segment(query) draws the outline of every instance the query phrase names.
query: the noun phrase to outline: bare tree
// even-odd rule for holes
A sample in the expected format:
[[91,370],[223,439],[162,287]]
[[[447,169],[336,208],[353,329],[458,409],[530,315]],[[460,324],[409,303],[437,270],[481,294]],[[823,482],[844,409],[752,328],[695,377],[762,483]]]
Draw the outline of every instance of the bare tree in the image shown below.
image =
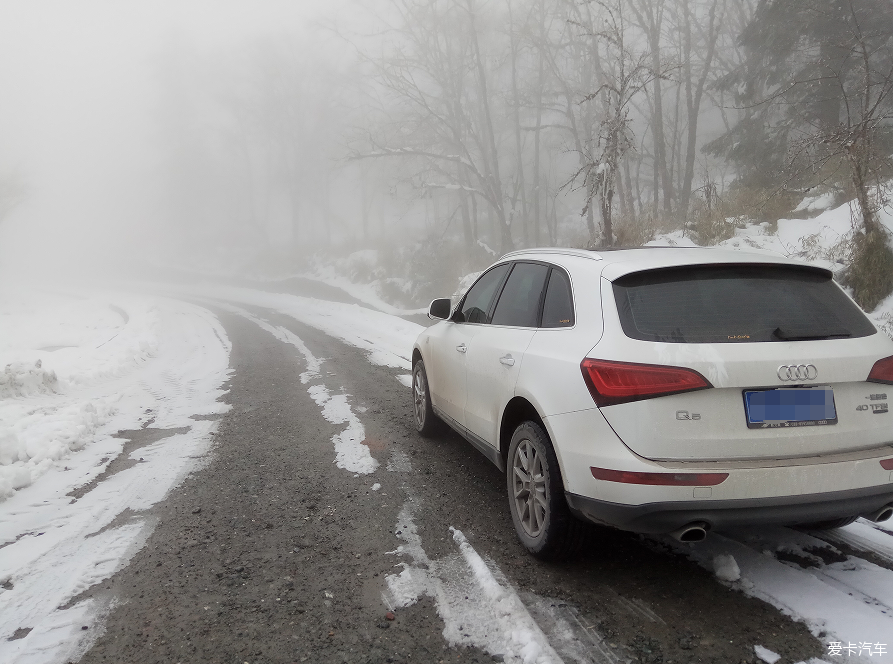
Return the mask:
[[[490,81],[478,27],[478,7],[473,0],[392,0],[400,23],[390,32],[396,37],[389,43],[389,51],[382,59],[363,52],[364,60],[374,73],[376,83],[385,95],[378,125],[366,133],[363,141],[354,141],[352,159],[400,157],[416,165],[415,175],[426,189],[439,188],[458,192],[464,211],[468,195],[479,198],[486,203],[494,221],[494,230],[503,252],[514,247],[501,172],[501,160]],[[466,245],[472,245],[471,225],[465,223]]]
[[623,0],[611,2],[596,0],[592,3],[598,8],[599,20],[594,24],[601,27],[593,33],[595,46],[597,88],[582,99],[580,103],[597,105],[599,122],[592,142],[583,145],[583,164],[571,178],[571,182],[581,181],[586,193],[585,213],[597,198],[602,221],[602,238],[590,237],[590,245],[612,246],[614,242],[612,219],[613,200],[623,157],[631,147],[633,138],[630,116],[632,101],[657,77],[665,76],[666,72],[654,70],[651,54],[647,51],[641,52],[628,42],[628,29]]
[[706,84],[710,76],[725,9],[725,0],[710,0],[706,17],[706,25],[702,25],[694,13],[691,0],[677,0],[683,47],[681,66],[685,96],[687,125],[686,130],[685,162],[679,201],[678,218],[684,222],[687,215],[695,172],[695,163],[698,146],[698,126]]

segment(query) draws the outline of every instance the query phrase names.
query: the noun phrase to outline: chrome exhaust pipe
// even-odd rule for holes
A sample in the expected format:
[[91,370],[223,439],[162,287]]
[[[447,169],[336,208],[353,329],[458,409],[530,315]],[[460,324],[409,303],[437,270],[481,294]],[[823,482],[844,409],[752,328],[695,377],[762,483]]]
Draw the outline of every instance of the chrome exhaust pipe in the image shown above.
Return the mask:
[[875,522],[881,522],[886,521],[893,516],[893,504],[888,504],[876,511],[865,515],[865,518]]
[[706,537],[709,525],[703,522],[693,522],[682,527],[670,533],[673,538],[681,542],[698,542],[703,541]]

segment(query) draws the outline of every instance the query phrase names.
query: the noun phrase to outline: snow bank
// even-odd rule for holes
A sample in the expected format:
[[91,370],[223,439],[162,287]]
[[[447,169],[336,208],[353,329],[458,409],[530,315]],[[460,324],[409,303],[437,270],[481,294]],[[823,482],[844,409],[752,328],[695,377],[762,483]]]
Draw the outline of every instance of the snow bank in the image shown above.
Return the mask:
[[833,203],[835,199],[835,195],[832,191],[814,196],[808,196],[804,198],[794,211],[799,212],[803,211],[810,212],[817,212],[827,210]]
[[[89,600],[72,601],[81,593],[102,582],[121,569],[151,534],[154,522],[140,514],[159,501],[190,472],[203,463],[218,423],[208,416],[225,412],[229,406],[219,401],[229,370],[230,343],[216,318],[207,310],[183,302],[119,293],[64,295],[33,292],[3,295],[0,305],[0,359],[8,364],[19,362],[57,374],[53,390],[20,391],[0,399],[0,474],[6,499],[0,512],[0,661],[36,664],[76,661],[102,632],[103,616],[110,610],[112,598],[98,594]],[[152,425],[171,434],[136,450],[129,459],[138,463],[108,474],[110,462],[121,455],[126,441],[114,435],[121,430]],[[20,627],[31,629],[22,639],[8,640]],[[113,523],[128,510],[130,518]]]
[[98,395],[89,393],[90,388],[133,371],[154,355],[158,344],[158,311],[154,300],[132,296],[77,296],[33,290],[0,291],[0,366],[4,367],[0,375],[0,500],[29,485],[53,467],[54,463],[83,448],[92,441],[98,429],[116,413],[121,393]]
[[59,382],[54,371],[48,371],[42,367],[42,360],[38,360],[32,364],[27,362],[12,362],[6,365],[0,376],[0,399],[4,399],[56,392]]

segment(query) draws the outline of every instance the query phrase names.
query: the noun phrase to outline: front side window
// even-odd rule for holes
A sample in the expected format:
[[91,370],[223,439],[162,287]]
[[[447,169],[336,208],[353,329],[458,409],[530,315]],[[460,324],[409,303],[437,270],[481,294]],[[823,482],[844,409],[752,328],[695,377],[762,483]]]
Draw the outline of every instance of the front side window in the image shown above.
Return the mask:
[[835,285],[828,271],[806,267],[758,264],[706,265],[653,270],[630,274],[615,280],[613,287],[622,327],[627,337],[649,341],[681,343],[736,343],[810,340],[865,337],[876,333],[874,326],[854,303]]
[[489,316],[490,308],[497,290],[502,283],[505,276],[512,264],[506,263],[493,268],[480,277],[468,292],[463,301],[461,308],[462,320],[469,323],[488,324],[490,320]]
[[563,270],[553,267],[550,275],[543,308],[542,328],[570,327],[575,324],[575,320],[572,295],[569,279]]
[[544,286],[549,269],[546,265],[534,263],[517,263],[512,271],[500,296],[491,322],[496,325],[527,327],[536,327],[540,304]]

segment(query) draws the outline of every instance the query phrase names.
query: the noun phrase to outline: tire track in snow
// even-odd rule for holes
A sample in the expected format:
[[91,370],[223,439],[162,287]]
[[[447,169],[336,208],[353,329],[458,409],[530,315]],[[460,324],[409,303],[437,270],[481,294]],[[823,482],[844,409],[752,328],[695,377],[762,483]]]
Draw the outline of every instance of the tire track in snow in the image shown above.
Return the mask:
[[529,664],[558,664],[563,661],[550,645],[547,638],[511,588],[498,582],[484,561],[470,545],[460,531],[450,528],[458,551],[440,560],[431,560],[424,549],[414,521],[413,506],[407,502],[399,513],[397,535],[404,543],[392,554],[409,557],[410,563],[401,563],[403,571],[385,577],[388,588],[382,598],[391,609],[410,606],[426,594],[434,599],[439,613],[445,625],[442,635],[451,646],[476,646],[493,655],[502,655],[505,662]]
[[[400,510],[396,531],[403,544],[390,553],[409,559],[400,563],[402,572],[386,576],[387,589],[383,594],[383,600],[390,610],[410,606],[424,596],[432,597],[444,624],[443,636],[451,646],[475,646],[511,664],[563,664],[564,658],[579,664],[616,664],[622,661],[591,628],[583,625],[570,611],[554,611],[550,602],[529,594],[524,603],[495,564],[482,558],[459,529],[449,528],[457,550],[443,558],[432,561],[425,551],[414,520],[415,505],[410,500]],[[539,620],[535,619],[526,605],[531,605]],[[548,634],[541,626],[541,622],[548,627]]]
[[[719,581],[746,594],[767,602],[795,620],[802,621],[826,648],[828,642],[884,644],[886,652],[872,655],[871,662],[893,662],[890,639],[893,634],[893,574],[890,570],[853,556],[840,560],[843,554],[827,542],[809,534],[782,527],[740,529],[719,534],[713,533],[705,540],[690,548],[668,538],[651,538],[690,558],[711,571],[715,569],[717,557],[731,555],[740,569],[740,579],[729,582]],[[838,538],[848,542],[854,538],[848,531],[876,530],[864,524],[857,523],[841,529]],[[784,561],[785,556],[799,559],[805,565]],[[893,539],[885,554],[893,556]],[[836,562],[823,562],[836,558]]]
[[830,542],[843,544],[855,549],[873,554],[893,566],[893,533],[877,524],[866,522],[860,520],[846,527],[822,533],[821,538]]

